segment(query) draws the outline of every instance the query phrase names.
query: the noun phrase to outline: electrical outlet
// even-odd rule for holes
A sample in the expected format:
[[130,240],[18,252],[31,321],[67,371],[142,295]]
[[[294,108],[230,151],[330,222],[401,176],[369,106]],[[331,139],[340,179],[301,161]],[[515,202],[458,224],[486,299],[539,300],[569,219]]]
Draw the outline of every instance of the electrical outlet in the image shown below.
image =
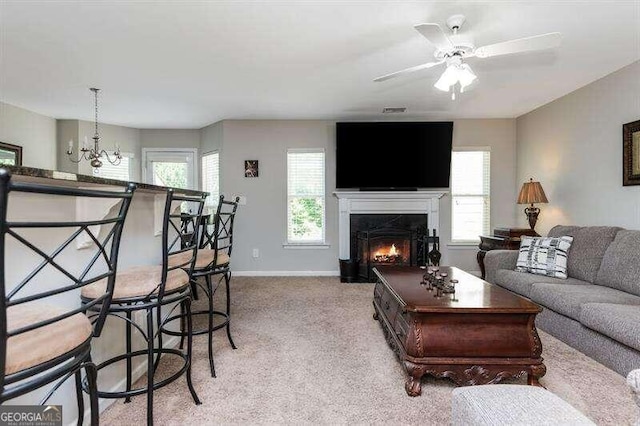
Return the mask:
[[259,249],[255,248],[253,250],[253,258],[259,258]]

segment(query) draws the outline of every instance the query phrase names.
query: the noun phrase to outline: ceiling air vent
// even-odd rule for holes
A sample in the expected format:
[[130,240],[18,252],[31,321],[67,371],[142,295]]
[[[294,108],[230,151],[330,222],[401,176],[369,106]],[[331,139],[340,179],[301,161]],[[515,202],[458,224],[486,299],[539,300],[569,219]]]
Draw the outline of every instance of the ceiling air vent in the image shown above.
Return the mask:
[[387,114],[402,113],[406,112],[407,107],[384,107],[382,111],[383,113]]

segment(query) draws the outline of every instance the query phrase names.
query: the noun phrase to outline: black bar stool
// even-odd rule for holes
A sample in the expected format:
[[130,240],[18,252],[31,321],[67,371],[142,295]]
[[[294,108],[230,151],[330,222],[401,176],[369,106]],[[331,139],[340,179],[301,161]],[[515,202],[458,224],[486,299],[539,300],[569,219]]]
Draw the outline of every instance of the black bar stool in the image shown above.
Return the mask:
[[[121,233],[135,187],[131,185],[123,192],[50,186],[31,183],[14,182],[6,169],[0,169],[0,403],[25,394],[48,384],[56,382],[41,401],[44,405],[65,380],[75,375],[79,425],[83,424],[84,410],[81,371],[85,369],[87,390],[90,395],[91,425],[98,425],[99,417],[96,381],[97,370],[90,357],[91,339],[101,334],[114,287]],[[8,209],[13,193],[27,193],[37,196],[59,196],[67,202],[72,197],[86,197],[92,199],[119,199],[120,205],[116,216],[98,220],[55,221],[48,219],[33,221],[7,220]],[[24,278],[17,282],[6,283],[7,266],[14,272],[20,265],[6,265],[6,258],[9,242],[15,251],[19,246],[42,259],[34,269],[26,272]],[[74,244],[80,235],[88,235],[95,245],[95,251],[80,269],[67,267],[61,255],[66,249],[75,250]],[[55,298],[66,293],[77,292],[99,281],[105,283],[90,303],[70,308],[62,308]],[[53,228],[71,234],[52,251],[43,247],[44,243],[33,238],[35,233],[43,240],[42,231]],[[48,280],[63,280],[59,285],[43,287],[34,284],[46,274]],[[107,235],[102,239],[91,230],[98,225]],[[91,320],[85,315],[88,310],[96,311]]]
[[[229,342],[234,350],[236,346],[233,341],[230,330],[230,284],[231,276],[230,265],[233,242],[233,227],[239,200],[237,196],[234,201],[225,201],[221,194],[214,219],[214,228],[213,233],[209,232],[207,224],[201,221],[202,227],[200,234],[200,246],[194,268],[191,283],[201,288],[208,298],[208,309],[189,313],[184,311],[177,315],[168,318],[166,323],[179,319],[181,320],[181,332],[164,329],[165,334],[181,336],[182,340],[189,334],[184,329],[185,319],[192,315],[208,315],[208,328],[203,330],[192,331],[193,335],[208,334],[208,351],[210,367],[212,377],[216,377],[213,355],[213,332],[218,329],[225,328]],[[225,312],[214,310],[213,296],[224,278],[226,289],[226,308]],[[214,317],[221,317],[223,321],[214,325]],[[213,283],[212,276],[220,276],[217,282]],[[205,279],[206,288],[198,278],[202,277]]]
[[[178,307],[184,312],[191,313],[191,290],[190,283],[198,248],[198,233],[181,225],[186,213],[173,213],[172,203],[177,202],[187,202],[192,206],[197,206],[195,214],[188,213],[195,223],[199,223],[205,198],[180,195],[176,195],[173,190],[168,189],[163,220],[162,247],[162,265],[139,266],[125,269],[117,272],[111,304],[108,309],[108,315],[125,322],[126,336],[126,352],[106,360],[96,365],[98,370],[124,360],[126,364],[126,391],[116,392],[98,391],[98,396],[104,398],[125,398],[125,402],[129,402],[132,396],[147,394],[147,424],[153,424],[153,394],[155,390],[171,383],[185,374],[188,388],[194,401],[197,405],[201,404],[192,383],[191,372],[192,337],[192,326],[190,314],[186,318],[187,353],[179,349],[162,347],[162,331],[166,320],[162,313],[162,308],[168,305],[174,305],[169,311],[168,316]],[[154,376],[162,354],[182,357],[183,363],[179,370],[168,378],[155,383]],[[147,356],[147,386],[142,388],[132,389],[132,360],[139,356]],[[98,282],[82,290],[82,301],[87,304],[94,304],[95,296],[104,288],[105,282]],[[147,349],[133,351],[132,346],[132,333],[134,328],[141,334],[147,344]],[[133,312],[142,310],[146,312],[146,330],[133,321]],[[157,337],[157,348],[155,342]]]

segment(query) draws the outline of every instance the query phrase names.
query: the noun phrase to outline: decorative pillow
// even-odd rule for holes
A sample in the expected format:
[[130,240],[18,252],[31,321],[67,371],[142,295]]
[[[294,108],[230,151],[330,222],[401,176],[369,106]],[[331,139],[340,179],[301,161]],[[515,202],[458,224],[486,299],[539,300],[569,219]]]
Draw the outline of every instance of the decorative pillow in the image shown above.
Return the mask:
[[521,244],[516,266],[517,271],[565,279],[567,278],[567,255],[573,241],[573,237],[569,236],[555,237],[535,237],[523,236],[521,239]]

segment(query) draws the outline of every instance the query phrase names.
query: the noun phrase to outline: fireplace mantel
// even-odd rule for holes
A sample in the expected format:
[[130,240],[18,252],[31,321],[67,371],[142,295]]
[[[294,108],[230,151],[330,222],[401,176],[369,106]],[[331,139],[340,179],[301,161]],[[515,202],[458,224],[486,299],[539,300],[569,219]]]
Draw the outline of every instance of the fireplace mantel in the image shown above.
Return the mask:
[[333,193],[339,200],[339,259],[350,259],[350,214],[401,214],[424,213],[428,214],[428,223],[429,229],[436,229],[437,234],[440,235],[439,216],[439,199],[449,192],[447,190],[437,191],[424,190],[426,191],[337,191]]

